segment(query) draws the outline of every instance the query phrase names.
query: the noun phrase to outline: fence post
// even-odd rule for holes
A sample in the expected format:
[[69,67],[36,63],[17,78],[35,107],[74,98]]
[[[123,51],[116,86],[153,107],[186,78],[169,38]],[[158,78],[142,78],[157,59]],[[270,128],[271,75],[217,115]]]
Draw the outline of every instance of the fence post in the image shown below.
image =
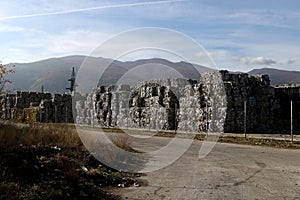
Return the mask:
[[65,106],[66,110],[66,117],[65,115],[66,119],[65,117],[65,123],[68,123],[68,112],[67,105],[65,105],[66,107]]
[[247,129],[246,131],[247,127],[247,103],[248,102],[244,101],[244,128],[245,140],[247,137],[247,132],[246,134]]
[[209,127],[209,123],[208,119],[209,115],[208,110],[207,99],[206,102],[206,134],[208,137]]
[[293,102],[291,99],[291,119],[290,117],[291,121],[290,123],[291,125],[291,130],[290,128],[292,140],[293,143]]
[[92,127],[94,127],[94,123],[95,119],[94,120],[95,114],[95,106],[93,106],[92,113],[92,120],[91,124],[92,122]]
[[174,113],[175,117],[174,118],[174,125],[175,135],[177,132],[177,103],[175,103],[174,108]]
[[149,128],[148,126],[150,132],[151,126],[150,128],[151,124],[151,106],[149,106]]
[[55,105],[54,110],[55,114],[54,115],[55,120],[54,118],[55,123],[57,123],[57,105]]

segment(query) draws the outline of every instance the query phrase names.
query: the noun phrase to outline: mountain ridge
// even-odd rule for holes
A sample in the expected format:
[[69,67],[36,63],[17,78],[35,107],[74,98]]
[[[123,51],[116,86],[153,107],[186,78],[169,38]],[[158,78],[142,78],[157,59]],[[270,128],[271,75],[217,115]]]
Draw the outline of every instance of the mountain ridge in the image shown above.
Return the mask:
[[[81,55],[72,55],[68,56],[48,58],[43,60],[36,61],[29,63],[11,63],[6,65],[10,66],[15,65],[15,73],[10,75],[8,77],[13,83],[9,86],[10,90],[40,91],[43,85],[46,92],[59,93],[64,93],[69,85],[68,79],[70,78],[72,67],[75,67],[77,73],[81,65],[88,68],[89,70],[85,72],[86,87],[92,84],[90,80],[94,80],[98,79],[98,84],[113,84],[124,80],[125,84],[127,80],[135,79],[141,81],[151,79],[154,77],[160,78],[175,77],[181,76],[185,78],[198,80],[200,76],[199,72],[201,73],[213,70],[204,66],[188,63],[183,61],[175,62],[160,58],[155,58],[143,59],[132,61],[123,61],[113,60],[109,58],[96,57],[92,57]],[[249,75],[269,74],[272,85],[283,84],[300,83],[300,71],[293,71],[281,70],[273,68],[263,68],[259,69],[254,69],[248,72]],[[99,72],[103,75],[99,78]],[[106,65],[108,68],[104,69]]]
[[300,84],[300,71],[291,71],[278,69],[272,68],[263,68],[259,69],[254,69],[248,72],[249,75],[255,75],[264,74],[268,74],[270,78],[271,82],[272,85],[289,84]]
[[[203,66],[190,64],[185,62],[173,62],[165,59],[157,58],[144,59],[132,61],[120,61],[107,58],[97,57],[92,57],[80,55],[69,55],[71,56],[49,58],[29,63],[10,63],[5,66],[15,66],[15,73],[8,76],[8,77],[13,83],[9,85],[9,89],[13,91],[21,90],[30,91],[41,91],[42,86],[44,87],[44,91],[55,93],[64,93],[69,85],[68,79],[70,78],[72,68],[75,67],[76,72],[78,72],[80,66],[86,67],[89,71],[85,71],[86,79],[87,84],[91,80],[99,79],[99,72],[102,76],[99,81],[99,84],[113,84],[117,82],[126,75],[127,79],[137,77],[142,80],[146,80],[154,77],[153,74],[156,74],[159,78],[162,74],[167,78],[170,74],[170,77],[180,74],[185,78],[198,79],[199,71],[204,72],[212,69]],[[160,73],[162,65],[170,69],[164,69],[162,73]],[[128,72],[130,72],[132,76],[128,76]],[[105,70],[105,66],[109,66]]]

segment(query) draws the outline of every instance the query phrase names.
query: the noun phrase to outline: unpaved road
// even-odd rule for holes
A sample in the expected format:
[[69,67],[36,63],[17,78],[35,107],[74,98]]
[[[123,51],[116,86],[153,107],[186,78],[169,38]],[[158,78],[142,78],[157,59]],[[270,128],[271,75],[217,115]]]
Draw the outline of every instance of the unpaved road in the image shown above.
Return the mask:
[[[200,160],[198,153],[202,142],[198,141],[194,141],[190,147],[181,158],[169,166],[160,170],[148,173],[144,176],[140,178],[148,182],[148,186],[126,188],[121,190],[121,194],[124,199],[141,200],[165,200],[184,199],[188,200],[195,199],[293,199],[300,199],[300,150],[290,150],[253,146],[230,144],[224,144],[218,143],[213,149],[208,156]],[[155,144],[164,143],[165,138],[155,138]],[[137,146],[143,146],[143,144],[134,144]]]

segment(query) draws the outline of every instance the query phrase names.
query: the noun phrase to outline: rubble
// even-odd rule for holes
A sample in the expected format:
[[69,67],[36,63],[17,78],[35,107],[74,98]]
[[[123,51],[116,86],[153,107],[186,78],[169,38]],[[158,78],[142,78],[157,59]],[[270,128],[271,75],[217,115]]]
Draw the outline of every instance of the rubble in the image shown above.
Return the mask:
[[[62,147],[60,153],[49,146],[31,146],[18,146],[7,148],[0,147],[0,168],[2,176],[0,178],[0,199],[112,199],[110,200],[120,199],[120,197],[111,193],[107,194],[110,188],[136,186],[137,182],[132,174],[117,171],[105,166],[99,166],[99,162],[83,148],[79,147],[72,148],[66,147]],[[89,167],[90,171],[86,171],[86,167],[81,167],[83,164]]]

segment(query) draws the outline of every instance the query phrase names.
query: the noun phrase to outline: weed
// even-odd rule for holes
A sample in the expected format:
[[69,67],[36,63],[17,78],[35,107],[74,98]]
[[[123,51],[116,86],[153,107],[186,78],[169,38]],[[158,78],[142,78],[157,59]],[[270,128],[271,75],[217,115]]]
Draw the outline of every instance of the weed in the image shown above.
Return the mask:
[[59,153],[56,156],[56,161],[58,165],[59,166],[60,166],[65,176],[66,180],[70,183],[75,187],[77,186],[80,175],[77,169],[78,168],[77,163],[73,160]]
[[129,134],[123,133],[119,133],[121,134],[111,134],[110,133],[109,138],[113,144],[122,149],[126,151],[133,151],[133,148],[131,146],[132,140],[131,136],[127,135]]
[[49,145],[54,145],[62,147],[74,147],[80,145],[81,141],[77,133],[74,125],[65,124],[37,123],[28,124],[24,124],[9,122],[3,122],[0,126],[0,147],[11,147],[21,145],[19,144],[26,145],[40,145],[44,146]]
[[14,200],[19,198],[20,196],[20,186],[16,183],[10,182],[8,183],[0,183],[0,199],[10,200]]

